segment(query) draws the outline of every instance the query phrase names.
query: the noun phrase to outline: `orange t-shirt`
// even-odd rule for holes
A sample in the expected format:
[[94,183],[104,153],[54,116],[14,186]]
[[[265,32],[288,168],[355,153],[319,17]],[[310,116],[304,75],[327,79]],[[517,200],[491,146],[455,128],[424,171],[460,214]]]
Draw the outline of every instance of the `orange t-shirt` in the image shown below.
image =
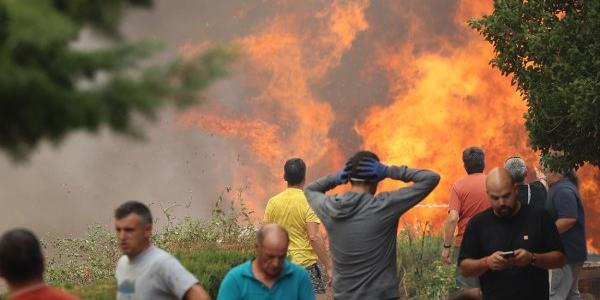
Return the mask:
[[41,287],[30,290],[22,293],[18,293],[17,295],[9,297],[8,300],[69,300],[78,300],[80,299],[59,289],[54,288],[47,286],[41,286]]
[[472,217],[482,211],[487,209],[491,206],[490,201],[486,192],[485,183],[486,176],[482,173],[474,173],[463,178],[455,182],[451,187],[449,203],[449,210],[457,210],[459,215],[458,226],[458,230],[455,241],[455,246],[460,247],[465,229],[468,223]]

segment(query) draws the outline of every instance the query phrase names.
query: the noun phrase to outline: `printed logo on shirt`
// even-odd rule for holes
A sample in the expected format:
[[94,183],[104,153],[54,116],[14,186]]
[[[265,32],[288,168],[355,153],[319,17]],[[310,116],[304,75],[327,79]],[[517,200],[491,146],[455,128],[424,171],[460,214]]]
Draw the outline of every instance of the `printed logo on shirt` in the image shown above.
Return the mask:
[[135,292],[135,280],[131,281],[132,280],[124,280],[124,281],[120,283],[117,290],[119,295],[118,296],[119,300],[123,299],[132,300]]

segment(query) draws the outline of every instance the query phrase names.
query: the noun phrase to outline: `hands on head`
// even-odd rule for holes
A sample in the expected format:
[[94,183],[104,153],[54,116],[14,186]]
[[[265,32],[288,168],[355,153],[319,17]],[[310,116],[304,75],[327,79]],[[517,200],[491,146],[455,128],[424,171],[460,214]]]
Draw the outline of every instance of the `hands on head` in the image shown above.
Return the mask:
[[[338,184],[342,184],[347,183],[351,179],[355,180],[356,179],[364,180],[366,182],[379,182],[387,177],[387,172],[389,167],[383,164],[375,159],[371,158],[365,158],[358,162],[355,169],[351,159],[346,163],[343,169],[337,172],[336,176],[336,180]],[[354,174],[350,174],[353,172],[354,170]]]

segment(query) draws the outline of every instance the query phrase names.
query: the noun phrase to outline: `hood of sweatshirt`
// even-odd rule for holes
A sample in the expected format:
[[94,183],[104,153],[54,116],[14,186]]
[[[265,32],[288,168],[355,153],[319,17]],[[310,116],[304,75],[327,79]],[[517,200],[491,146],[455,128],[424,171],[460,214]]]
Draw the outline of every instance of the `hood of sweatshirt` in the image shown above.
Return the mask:
[[329,196],[325,204],[328,208],[328,213],[331,218],[336,219],[343,219],[350,218],[363,209],[367,204],[373,200],[374,196],[369,193],[360,193],[349,191],[341,195]]

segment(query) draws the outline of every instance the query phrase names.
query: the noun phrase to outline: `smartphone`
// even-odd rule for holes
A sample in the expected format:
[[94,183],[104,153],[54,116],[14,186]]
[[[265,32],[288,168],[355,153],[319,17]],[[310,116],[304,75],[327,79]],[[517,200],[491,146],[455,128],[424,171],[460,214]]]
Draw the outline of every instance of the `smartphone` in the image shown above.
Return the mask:
[[502,257],[506,259],[510,258],[515,257],[515,255],[514,251],[505,251],[501,253]]

